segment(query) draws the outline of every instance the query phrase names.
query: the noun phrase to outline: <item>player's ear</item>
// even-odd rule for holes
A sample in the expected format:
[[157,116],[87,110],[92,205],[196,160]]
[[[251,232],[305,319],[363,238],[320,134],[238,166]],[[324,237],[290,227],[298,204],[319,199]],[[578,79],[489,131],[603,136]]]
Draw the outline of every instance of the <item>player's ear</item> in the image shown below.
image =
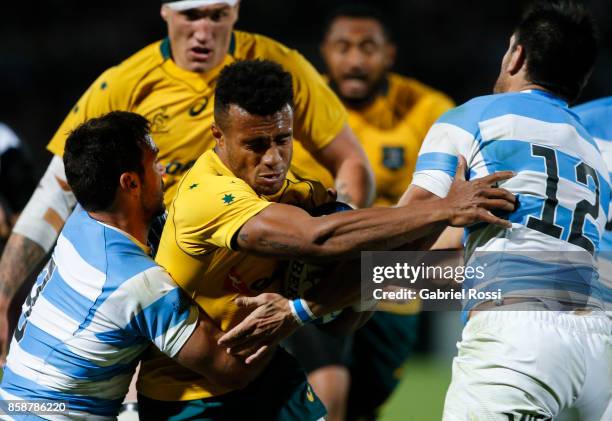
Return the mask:
[[126,172],[121,174],[120,179],[120,188],[128,192],[132,191],[138,187],[140,182],[139,178],[137,174],[133,172]]
[[395,44],[391,42],[387,42],[385,48],[385,65],[387,70],[393,67],[396,57],[397,49]]
[[513,76],[519,72],[526,64],[525,50],[522,45],[518,44],[514,44],[512,48],[513,48],[511,52],[506,71]]
[[213,136],[218,143],[221,144],[223,143],[223,134],[216,122],[212,122],[214,123],[211,125],[211,129]]
[[235,24],[238,19],[239,15],[240,3],[240,1],[239,1],[233,6],[234,12],[233,24]]
[[168,7],[164,5],[162,5],[160,11],[160,16],[161,16],[163,20],[167,22],[168,16]]

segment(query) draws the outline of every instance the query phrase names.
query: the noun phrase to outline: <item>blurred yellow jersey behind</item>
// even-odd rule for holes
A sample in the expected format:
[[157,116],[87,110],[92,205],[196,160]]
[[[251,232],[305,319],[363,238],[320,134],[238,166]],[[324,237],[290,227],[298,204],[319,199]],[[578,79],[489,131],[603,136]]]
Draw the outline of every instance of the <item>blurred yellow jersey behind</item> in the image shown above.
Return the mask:
[[[372,103],[361,110],[349,110],[349,124],[360,141],[373,168],[376,181],[376,206],[389,206],[395,204],[410,184],[421,144],[431,125],[446,111],[454,106],[452,100],[445,95],[415,80],[391,73],[383,90]],[[329,187],[333,187],[333,180],[330,174],[310,156],[304,148],[296,144],[293,161],[294,165],[314,175]]]
[[[279,277],[272,276],[277,266],[276,259],[259,257],[234,250],[232,242],[239,229],[252,217],[274,202],[289,203],[309,211],[327,200],[327,191],[320,183],[302,178],[290,172],[282,189],[276,195],[269,197],[258,196],[246,182],[236,177],[221,161],[212,149],[205,153],[179,183],[177,194],[169,209],[169,213],[156,258],[157,262],[169,272],[175,280],[202,308],[222,330],[226,331],[244,318],[248,312],[241,311],[234,303],[234,299],[240,295],[252,296],[267,291],[280,292]],[[200,399],[228,392],[215,390],[204,379],[157,351],[151,350],[149,355],[143,360],[138,387],[139,392],[150,398],[161,400],[187,400]]]
[[89,119],[117,110],[136,112],[147,118],[152,124],[152,137],[160,150],[159,159],[166,169],[165,184],[166,188],[165,201],[167,207],[173,198],[178,180],[194,163],[201,154],[215,145],[210,127],[213,121],[214,90],[219,73],[225,65],[241,59],[269,59],[277,62],[292,74],[295,106],[294,135],[310,151],[320,150],[333,140],[347,122],[346,112],[338,99],[315,69],[298,52],[264,36],[234,30],[229,51],[223,63],[210,71],[203,73],[189,72],[178,67],[171,58],[169,39],[158,41],[144,48],[118,65],[107,70],[94,82],[79,100],[62,124],[48,145],[48,150],[57,155],[62,156],[67,135],[78,125]]

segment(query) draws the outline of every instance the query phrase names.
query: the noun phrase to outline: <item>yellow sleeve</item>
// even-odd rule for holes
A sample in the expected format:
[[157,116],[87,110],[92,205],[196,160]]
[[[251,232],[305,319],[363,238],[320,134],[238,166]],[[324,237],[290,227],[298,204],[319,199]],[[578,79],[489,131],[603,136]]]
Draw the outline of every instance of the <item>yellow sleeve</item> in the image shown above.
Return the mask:
[[216,248],[223,248],[232,249],[232,239],[241,227],[251,218],[272,203],[261,198],[243,181],[236,178],[224,176],[209,176],[201,184],[188,182],[189,177],[185,177],[178,191],[169,216],[175,228],[176,240],[181,249],[188,254],[196,256],[205,254]]
[[129,106],[129,99],[131,91],[124,86],[115,78],[116,70],[116,66],[109,69],[99,76],[81,97],[66,117],[61,125],[47,146],[47,150],[62,157],[66,140],[69,133],[79,125],[91,118],[95,118],[114,110],[127,110]]
[[275,58],[286,70],[292,74],[294,91],[295,114],[294,121],[294,136],[308,151],[312,152],[322,149],[330,143],[347,123],[348,117],[346,110],[335,94],[329,87],[323,78],[311,64],[300,54],[294,50],[289,50],[280,58]]

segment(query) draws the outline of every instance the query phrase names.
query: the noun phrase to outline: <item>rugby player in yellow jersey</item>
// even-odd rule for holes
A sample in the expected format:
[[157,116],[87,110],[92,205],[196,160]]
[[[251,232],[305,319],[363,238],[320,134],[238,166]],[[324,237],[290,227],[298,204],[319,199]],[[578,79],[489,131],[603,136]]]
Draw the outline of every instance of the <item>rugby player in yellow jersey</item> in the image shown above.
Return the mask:
[[14,293],[54,244],[60,230],[75,204],[75,200],[66,183],[61,158],[67,134],[79,124],[114,110],[131,111],[145,116],[152,124],[152,133],[160,149],[159,158],[166,169],[166,185],[165,204],[169,204],[175,192],[178,180],[203,152],[211,148],[214,142],[210,131],[213,115],[214,87],[220,70],[226,65],[239,59],[266,58],[280,62],[293,76],[295,101],[295,136],[336,178],[339,197],[356,206],[366,206],[373,197],[371,169],[363,152],[347,124],[346,113],[340,102],[313,67],[296,51],[264,36],[233,30],[240,4],[237,0],[183,0],[162,4],[161,14],[168,26],[168,37],[144,48],[98,77],[73,107],[49,144],[48,149],[56,155],[17,224],[0,260],[0,361],[8,343],[7,312]]
[[[293,258],[312,260],[357,257],[361,249],[372,250],[399,247],[447,224],[464,225],[480,219],[507,226],[507,222],[493,216],[487,209],[499,208],[513,209],[514,198],[501,189],[488,188],[494,181],[511,177],[511,173],[500,173],[474,184],[459,180],[447,198],[410,207],[363,209],[314,218],[307,212],[330,199],[328,192],[319,182],[305,178],[290,170],[293,144],[294,99],[290,74],[271,61],[240,61],[224,68],[217,81],[212,132],[216,140],[215,148],[204,153],[180,182],[174,199],[171,204],[156,259],[224,332],[239,325],[251,310],[238,305],[235,299],[257,295],[260,300],[270,298],[272,309],[279,305],[279,326],[254,344],[254,351],[246,362],[268,362],[268,366],[251,384],[240,390],[219,387],[153,350],[142,363],[138,385],[141,419],[209,419],[314,420],[324,416],[324,408],[311,390],[298,363],[276,344],[302,324],[353,303],[360,295],[358,276],[319,282],[319,293],[304,299],[287,300],[281,296],[280,278],[274,275],[278,259]],[[245,351],[239,343],[229,346],[232,354]],[[293,316],[285,317],[291,307],[295,312]],[[261,306],[254,313],[261,314]]]
[[[364,148],[374,170],[376,185],[375,206],[389,206],[397,203],[411,181],[421,144],[431,125],[454,104],[446,95],[416,80],[390,72],[397,51],[384,16],[376,7],[359,3],[347,3],[333,10],[327,18],[321,50],[330,84],[348,110],[350,125]],[[312,326],[302,330],[288,340],[286,345],[309,373],[309,381],[328,409],[327,419],[331,421],[361,418],[374,418],[376,409],[384,402],[399,382],[402,366],[413,347],[417,337],[419,301],[413,301],[409,304],[392,308],[393,313],[379,311],[351,339],[341,339],[329,335]],[[296,145],[296,166],[310,169],[328,184],[332,182],[331,175],[313,160],[304,149]]]

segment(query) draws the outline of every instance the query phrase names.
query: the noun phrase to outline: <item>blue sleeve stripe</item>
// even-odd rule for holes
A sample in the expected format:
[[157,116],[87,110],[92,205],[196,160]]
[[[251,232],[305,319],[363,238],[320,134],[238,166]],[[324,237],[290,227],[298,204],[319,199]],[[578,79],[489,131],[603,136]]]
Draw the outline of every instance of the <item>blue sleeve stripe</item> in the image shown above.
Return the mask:
[[191,301],[186,296],[181,289],[177,287],[170,291],[136,315],[125,328],[128,334],[144,337],[152,341],[163,335],[170,329],[186,320],[190,314]]
[[450,154],[438,152],[431,152],[429,153],[425,153],[419,156],[416,166],[415,171],[438,170],[446,172],[449,176],[454,177],[458,160],[457,156]]
[[116,364],[108,366],[102,366],[96,365],[93,361],[86,357],[78,355],[62,341],[46,332],[42,330],[32,323],[27,323],[24,336],[19,345],[24,350],[31,355],[44,361],[69,377],[80,379],[89,379],[93,381],[105,380],[121,374],[124,374],[134,369],[138,362],[138,358],[127,364]]

